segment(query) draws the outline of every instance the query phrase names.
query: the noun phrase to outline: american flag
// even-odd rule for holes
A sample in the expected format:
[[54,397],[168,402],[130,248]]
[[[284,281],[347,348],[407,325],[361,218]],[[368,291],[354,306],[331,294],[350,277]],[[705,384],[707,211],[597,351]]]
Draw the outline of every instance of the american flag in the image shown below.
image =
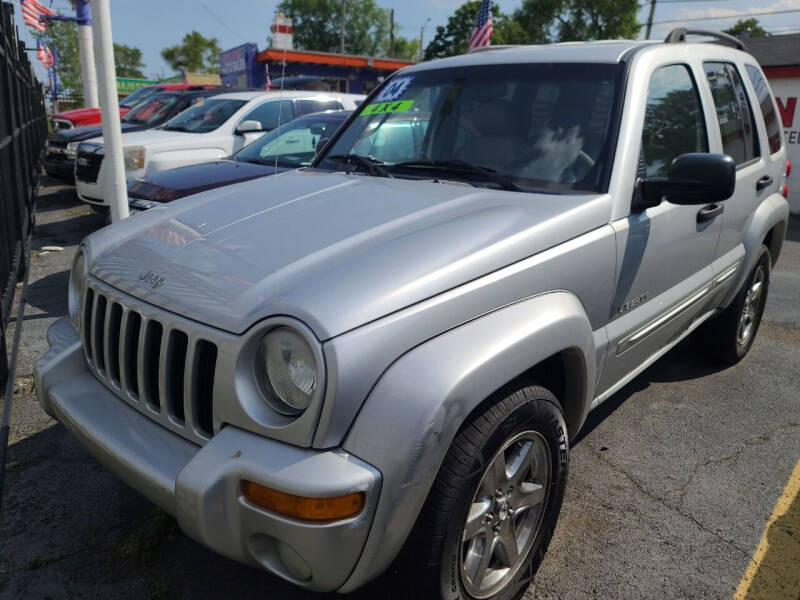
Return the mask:
[[481,47],[489,46],[493,31],[491,8],[491,0],[483,0],[479,11],[476,26],[469,40],[468,46],[468,50]]
[[54,66],[54,58],[52,53],[48,46],[41,39],[37,39],[37,57],[40,61],[45,69],[50,68]]
[[40,21],[40,16],[51,16],[56,14],[54,11],[46,7],[36,0],[20,0],[24,23],[28,26],[36,30],[41,32],[45,31],[47,25]]

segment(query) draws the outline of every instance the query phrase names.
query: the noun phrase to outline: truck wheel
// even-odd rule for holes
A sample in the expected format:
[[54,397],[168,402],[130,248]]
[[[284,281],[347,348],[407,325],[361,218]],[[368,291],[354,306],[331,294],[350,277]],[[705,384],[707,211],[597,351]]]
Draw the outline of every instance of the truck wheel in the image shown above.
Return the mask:
[[567,478],[569,454],[567,430],[561,407],[553,394],[543,387],[530,386],[511,393],[471,418],[451,445],[407,546],[405,554],[416,558],[416,597],[452,600],[483,599],[509,600],[520,598],[528,587],[547,549],[559,515]]
[[762,245],[756,263],[741,289],[728,307],[698,332],[702,337],[702,346],[710,355],[725,364],[732,365],[740,361],[749,351],[757,333],[763,314],[768,292],[771,260],[767,247]]

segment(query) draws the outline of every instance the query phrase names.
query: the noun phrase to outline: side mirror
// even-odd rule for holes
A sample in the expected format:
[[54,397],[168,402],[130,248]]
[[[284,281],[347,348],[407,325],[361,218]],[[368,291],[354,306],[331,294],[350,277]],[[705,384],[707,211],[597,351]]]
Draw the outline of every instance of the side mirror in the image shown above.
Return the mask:
[[316,145],[315,150],[315,154],[319,154],[321,151],[330,140],[332,138],[328,137],[324,137],[319,140]]
[[666,178],[651,178],[640,181],[640,190],[639,209],[659,205],[663,198],[674,204],[691,205],[720,202],[731,197],[735,189],[736,171],[734,160],[729,155],[706,153],[687,153],[679,156],[673,160]]
[[239,135],[249,132],[254,132],[263,131],[263,128],[261,122],[254,120],[245,120],[240,123],[236,129],[235,133]]

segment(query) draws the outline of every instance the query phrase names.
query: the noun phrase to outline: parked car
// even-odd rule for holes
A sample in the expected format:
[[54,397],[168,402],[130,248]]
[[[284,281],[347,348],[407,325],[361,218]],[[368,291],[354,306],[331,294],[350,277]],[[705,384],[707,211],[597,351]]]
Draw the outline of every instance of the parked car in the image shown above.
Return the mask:
[[136,180],[128,186],[129,209],[132,214],[206,190],[279,173],[309,165],[315,156],[318,145],[326,141],[351,113],[350,111],[332,111],[302,116],[266,134],[231,156],[221,160],[162,171],[141,180]]
[[[198,99],[218,94],[216,90],[189,90],[156,93],[141,101],[121,118],[121,129],[123,133],[153,128],[160,125],[187,108]],[[74,174],[75,160],[80,142],[103,135],[101,125],[92,125],[58,130],[48,136],[42,161],[47,174],[68,183],[74,182]]]
[[[153,94],[167,91],[190,90],[219,89],[219,86],[209,85],[181,84],[158,84],[141,87],[121,100],[119,104],[121,118],[138,103],[146,99]],[[100,109],[96,107],[86,107],[79,109],[60,112],[53,115],[51,119],[53,130],[71,129],[75,127],[100,124],[102,119]]]
[[[363,97],[359,95],[296,91],[282,92],[261,91],[220,94],[195,104],[157,129],[123,134],[126,175],[128,183],[167,169],[213,161],[229,156],[273,129],[301,115],[326,110],[354,109]],[[75,173],[77,194],[84,202],[102,207],[108,207],[103,191],[105,174],[103,167],[104,148],[102,137],[81,143],[78,149]]]
[[[570,445],[590,412],[692,332],[710,357],[734,365],[753,345],[787,226],[786,152],[772,96],[757,96],[765,77],[752,55],[719,43],[686,43],[683,29],[663,43],[618,41],[497,48],[414,65],[391,76],[331,139],[310,167],[203,193],[93,233],[85,240],[72,268],[68,317],[54,323],[48,336],[51,348],[36,364],[36,386],[42,406],[127,483],[174,516],[186,534],[214,550],[312,590],[350,592],[394,565],[403,575],[393,584],[412,598],[519,599],[538,568],[555,529],[567,480]],[[411,121],[426,113],[425,135],[387,135],[397,114]],[[743,45],[732,37],[716,34],[717,41]]]
[[274,79],[269,82],[268,88],[272,90],[304,90],[327,91],[331,91],[332,87],[329,81],[325,81],[322,77],[303,75],[281,77]]

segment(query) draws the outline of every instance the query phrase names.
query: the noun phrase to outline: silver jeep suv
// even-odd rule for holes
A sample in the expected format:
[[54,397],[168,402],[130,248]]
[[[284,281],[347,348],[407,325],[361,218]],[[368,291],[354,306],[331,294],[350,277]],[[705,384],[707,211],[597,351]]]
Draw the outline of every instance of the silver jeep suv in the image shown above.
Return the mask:
[[173,516],[186,534],[220,553],[313,590],[352,592],[393,566],[415,598],[519,598],[541,562],[557,522],[567,478],[570,443],[591,411],[690,333],[723,363],[737,363],[753,344],[787,225],[786,154],[772,96],[758,64],[735,40],[716,34],[716,43],[687,43],[684,29],[661,43],[624,41],[498,48],[409,67],[386,81],[323,147],[312,167],[207,192],[145,213],[87,237],[75,261],[69,286],[69,315],[49,330],[50,349],[36,364],[37,389],[42,406],[122,479]]

